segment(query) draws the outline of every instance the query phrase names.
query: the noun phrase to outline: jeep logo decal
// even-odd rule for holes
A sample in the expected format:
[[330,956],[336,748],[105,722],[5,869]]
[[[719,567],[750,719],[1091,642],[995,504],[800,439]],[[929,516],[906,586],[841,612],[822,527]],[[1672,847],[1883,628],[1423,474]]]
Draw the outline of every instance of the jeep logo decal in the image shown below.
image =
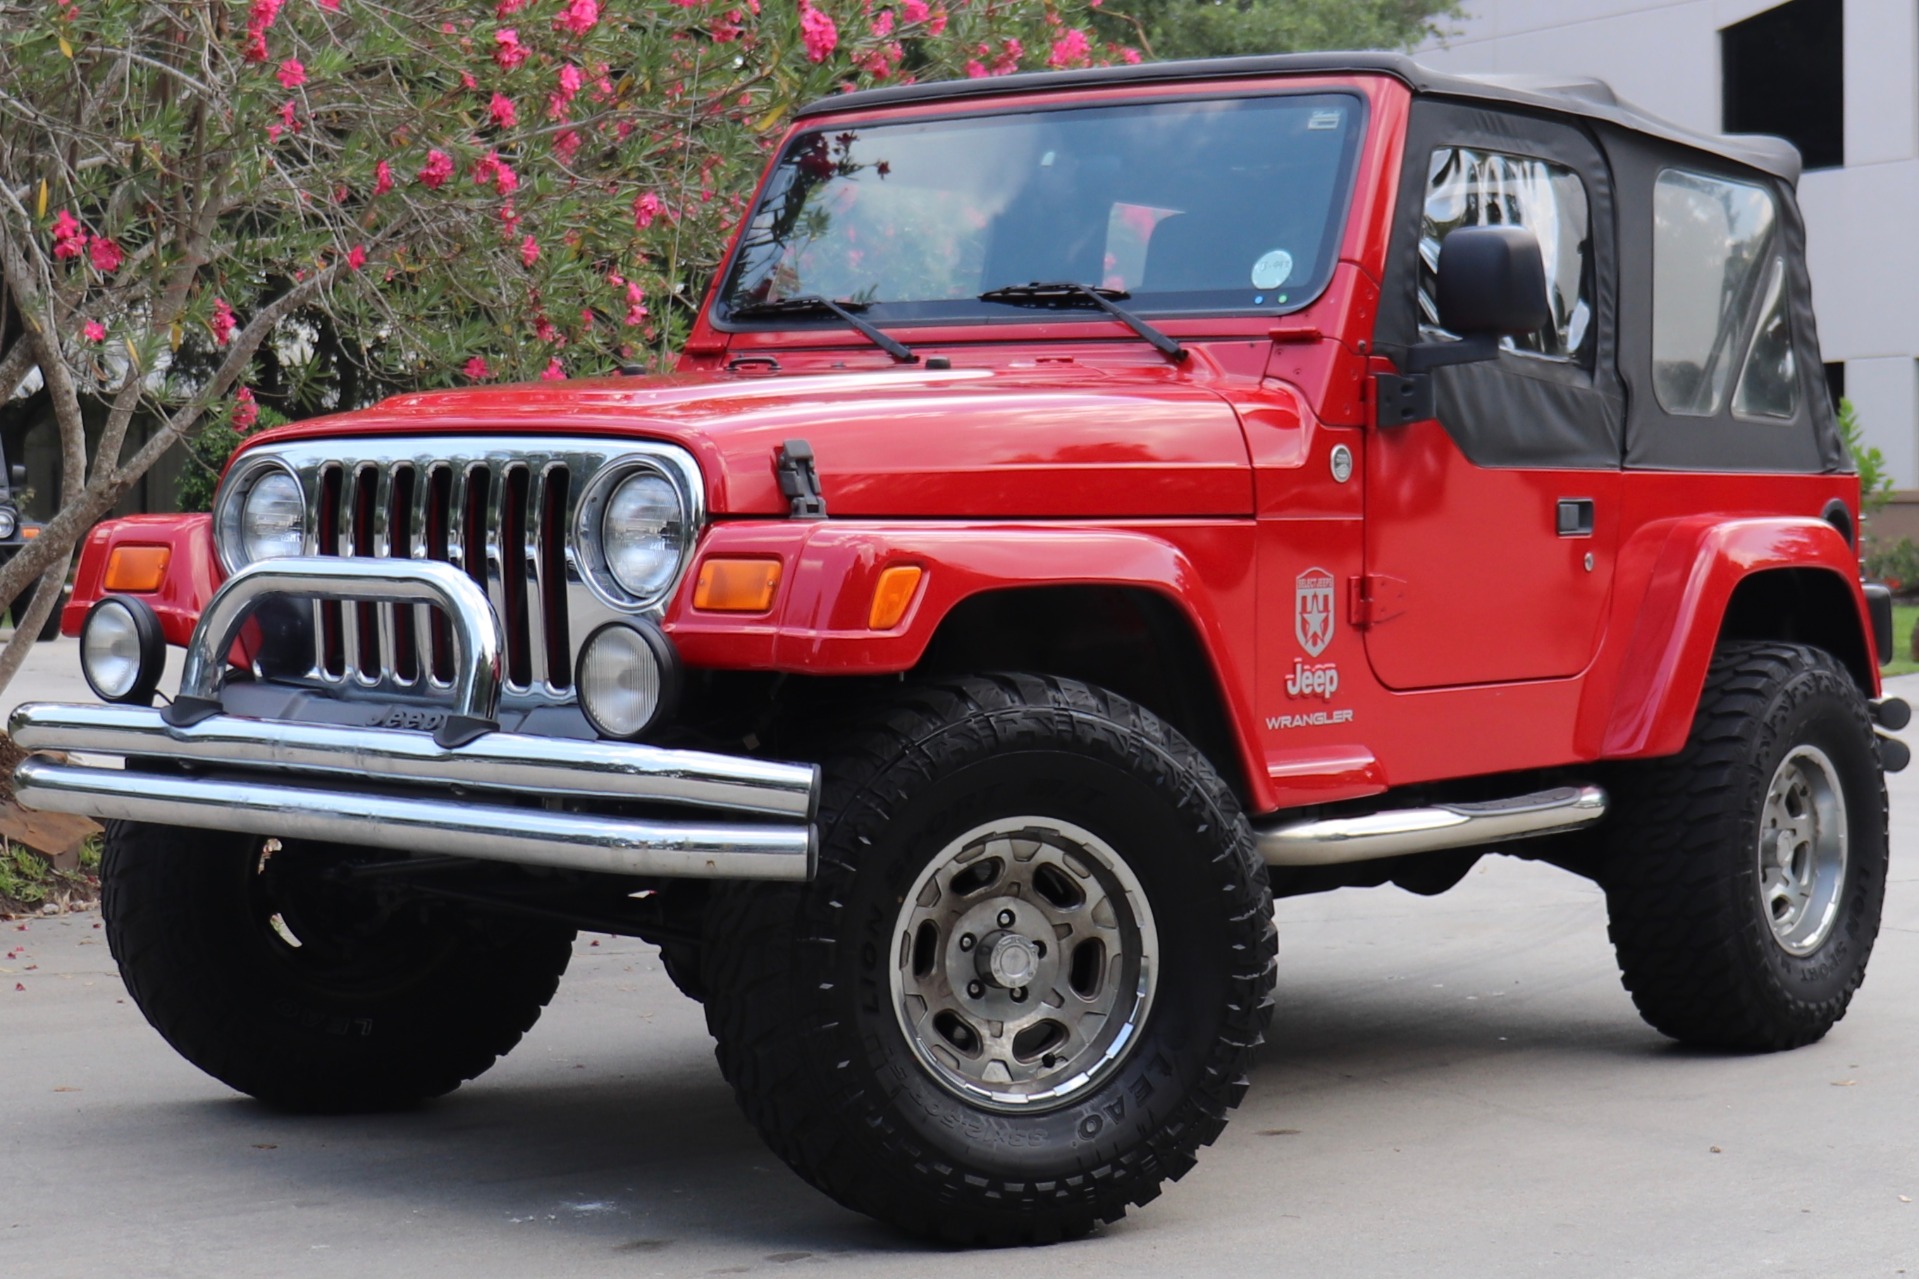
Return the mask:
[[1300,574],[1296,580],[1295,619],[1295,635],[1308,656],[1317,656],[1327,647],[1334,633],[1333,597],[1335,580],[1332,574],[1316,566]]

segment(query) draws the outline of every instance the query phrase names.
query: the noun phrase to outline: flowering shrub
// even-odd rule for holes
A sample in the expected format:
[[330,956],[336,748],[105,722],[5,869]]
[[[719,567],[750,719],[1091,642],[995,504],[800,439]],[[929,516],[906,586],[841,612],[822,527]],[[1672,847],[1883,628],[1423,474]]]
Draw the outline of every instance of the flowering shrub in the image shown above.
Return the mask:
[[[0,269],[19,325],[0,329],[0,401],[44,386],[62,437],[61,511],[40,539],[0,573],[0,598],[65,561],[80,534],[166,449],[210,421],[249,425],[263,397],[286,408],[349,407],[386,387],[602,372],[621,362],[668,363],[783,122],[798,104],[845,87],[1133,58],[1132,51],[1089,38],[1083,15],[1054,0],[682,0],[619,6],[599,0],[430,0],[394,8],[362,0],[219,0],[200,6],[148,0],[57,0],[9,7],[0,28]],[[105,422],[90,457],[81,405]],[[0,656],[1,686],[25,649]]]

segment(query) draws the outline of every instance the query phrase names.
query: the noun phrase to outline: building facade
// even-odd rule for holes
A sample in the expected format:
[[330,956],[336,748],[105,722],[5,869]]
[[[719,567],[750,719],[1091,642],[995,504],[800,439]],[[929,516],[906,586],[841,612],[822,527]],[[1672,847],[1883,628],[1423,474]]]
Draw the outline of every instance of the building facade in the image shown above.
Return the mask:
[[1866,443],[1879,448],[1902,499],[1883,519],[1883,533],[1919,534],[1919,0],[1567,0],[1466,0],[1467,16],[1449,36],[1418,51],[1422,62],[1463,73],[1567,73],[1601,77],[1625,100],[1691,128],[1712,132],[1775,132],[1797,143],[1807,163],[1800,185],[1821,347],[1830,381],[1856,406]]

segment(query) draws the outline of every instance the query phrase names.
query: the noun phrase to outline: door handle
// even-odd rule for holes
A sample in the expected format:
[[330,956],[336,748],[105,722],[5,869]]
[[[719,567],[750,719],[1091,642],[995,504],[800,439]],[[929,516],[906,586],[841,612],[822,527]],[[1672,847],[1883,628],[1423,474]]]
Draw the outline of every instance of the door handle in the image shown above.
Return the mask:
[[1556,532],[1561,537],[1591,537],[1594,530],[1595,506],[1594,500],[1589,498],[1560,498],[1557,503]]

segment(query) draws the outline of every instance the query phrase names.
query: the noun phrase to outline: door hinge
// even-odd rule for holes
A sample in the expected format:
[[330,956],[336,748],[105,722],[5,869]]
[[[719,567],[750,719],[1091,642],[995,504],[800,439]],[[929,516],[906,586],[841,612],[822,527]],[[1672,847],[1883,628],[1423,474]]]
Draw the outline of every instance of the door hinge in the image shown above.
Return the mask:
[[1382,574],[1363,574],[1350,578],[1348,585],[1349,623],[1356,629],[1364,629],[1400,615],[1406,609],[1406,584],[1404,580]]

